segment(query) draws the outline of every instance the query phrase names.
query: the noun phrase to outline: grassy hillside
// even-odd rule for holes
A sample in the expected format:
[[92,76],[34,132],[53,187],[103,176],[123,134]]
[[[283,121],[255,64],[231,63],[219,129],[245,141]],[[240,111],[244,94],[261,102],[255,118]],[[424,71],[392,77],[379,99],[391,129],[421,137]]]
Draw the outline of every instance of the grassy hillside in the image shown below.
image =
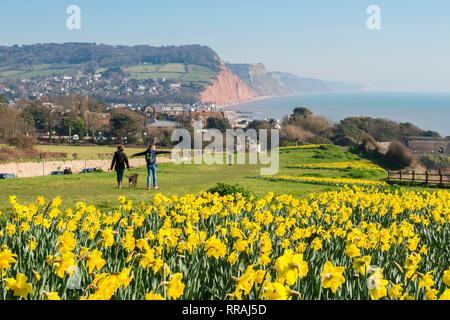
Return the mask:
[[[149,79],[164,78],[172,80],[208,82],[210,78],[216,75],[214,71],[207,67],[190,64],[186,65],[181,63],[169,63],[165,64],[159,64],[137,65],[122,68],[124,71],[130,74],[129,78],[138,80]],[[42,64],[21,69],[0,69],[0,81],[2,80],[24,78],[31,78],[37,76],[46,76],[56,74],[62,74],[77,71],[80,66],[79,64],[73,65],[61,65]],[[100,73],[104,72],[108,68],[99,68],[95,70]]]
[[54,74],[69,73],[78,70],[80,64],[62,65],[41,64],[30,67],[19,69],[21,68],[15,69],[0,69],[0,81],[10,79],[27,78],[31,78],[37,76],[46,76]]
[[141,65],[131,66],[123,69],[124,71],[131,74],[130,78],[139,80],[155,78],[165,78],[170,80],[189,81],[208,82],[211,77],[215,76],[216,73],[212,70],[206,67],[191,64],[187,65],[179,63],[169,63],[167,64]]

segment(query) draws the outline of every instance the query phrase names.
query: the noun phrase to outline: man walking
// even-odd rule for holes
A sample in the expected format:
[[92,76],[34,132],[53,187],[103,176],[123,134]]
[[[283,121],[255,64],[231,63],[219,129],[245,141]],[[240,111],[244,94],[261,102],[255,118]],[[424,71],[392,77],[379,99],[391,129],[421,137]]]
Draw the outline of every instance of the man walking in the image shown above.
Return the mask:
[[123,173],[124,175],[125,166],[125,164],[128,170],[129,168],[129,164],[128,159],[125,153],[124,152],[124,148],[121,144],[115,153],[112,161],[110,170],[116,169],[115,170],[117,173],[117,178],[118,188],[121,189],[122,187]]
[[146,161],[147,165],[148,176],[147,179],[147,190],[151,190],[151,178],[153,181],[153,188],[155,189],[159,189],[157,182],[156,172],[157,164],[156,156],[159,154],[165,154],[172,153],[169,151],[156,151],[156,147],[155,144],[153,144],[149,146],[149,147],[146,151],[132,155],[132,157],[141,156],[145,156]]

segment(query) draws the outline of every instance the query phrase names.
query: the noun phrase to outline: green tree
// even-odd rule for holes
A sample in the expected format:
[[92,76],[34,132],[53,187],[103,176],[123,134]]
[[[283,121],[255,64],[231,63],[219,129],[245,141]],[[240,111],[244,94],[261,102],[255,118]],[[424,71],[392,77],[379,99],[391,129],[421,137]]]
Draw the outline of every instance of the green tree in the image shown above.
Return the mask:
[[127,137],[128,141],[131,141],[132,137],[139,133],[139,125],[137,121],[130,116],[126,114],[122,113],[115,113],[111,120],[112,132],[113,136],[117,136],[121,139]]
[[66,118],[62,121],[60,129],[59,127],[59,133],[62,135],[69,135],[69,133],[72,135],[76,134],[80,137],[82,137],[86,136],[87,132],[86,124],[85,123],[82,119],[74,120]]
[[313,114],[309,109],[302,107],[298,107],[294,109],[293,114],[292,116],[297,117],[301,117],[306,118],[312,115]]
[[231,127],[229,122],[227,119],[219,117],[210,117],[208,118],[207,119],[207,129],[217,129],[223,133],[227,132],[226,131],[226,129],[230,129]]

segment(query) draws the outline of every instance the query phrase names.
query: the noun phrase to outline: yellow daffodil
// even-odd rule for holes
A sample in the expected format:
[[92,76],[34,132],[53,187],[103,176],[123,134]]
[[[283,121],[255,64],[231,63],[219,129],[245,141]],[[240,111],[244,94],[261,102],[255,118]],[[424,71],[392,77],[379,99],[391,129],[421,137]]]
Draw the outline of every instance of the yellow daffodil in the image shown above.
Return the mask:
[[322,283],[322,287],[325,288],[331,288],[332,292],[336,293],[338,287],[344,283],[345,281],[343,274],[345,268],[341,266],[339,266],[335,267],[330,261],[327,261],[324,266],[321,275]]
[[29,283],[27,283],[28,277],[21,273],[17,273],[16,278],[11,278],[5,279],[5,285],[7,290],[12,290],[14,295],[15,296],[19,296],[25,298],[23,299],[27,299],[28,295],[32,293],[33,293],[32,285]]
[[168,299],[172,299],[176,300],[177,299],[183,295],[185,285],[181,282],[183,277],[181,273],[175,273],[169,281],[168,285],[167,286],[167,295]]

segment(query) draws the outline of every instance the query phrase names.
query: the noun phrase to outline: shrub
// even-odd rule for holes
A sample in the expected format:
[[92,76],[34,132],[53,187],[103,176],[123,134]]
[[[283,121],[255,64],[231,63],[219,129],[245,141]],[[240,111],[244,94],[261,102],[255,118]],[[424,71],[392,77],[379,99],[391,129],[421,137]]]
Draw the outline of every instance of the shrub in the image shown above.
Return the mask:
[[380,175],[380,171],[375,170],[371,170],[359,168],[347,168],[346,171],[345,177],[352,178],[370,178],[377,177]]
[[425,155],[420,158],[421,162],[425,165],[427,169],[432,170],[440,170],[444,171],[450,168],[450,156],[446,155]]
[[4,161],[6,162],[23,159],[32,159],[37,158],[39,157],[39,153],[36,149],[32,148],[24,149],[19,149],[6,147],[2,147],[0,150],[0,161]]
[[18,150],[6,147],[2,147],[0,150],[0,161],[4,161],[7,162],[12,160],[16,158],[16,157],[19,152]]
[[34,148],[37,143],[37,140],[32,137],[21,136],[17,137],[12,137],[7,139],[7,144],[11,146],[15,147],[19,149],[27,149]]
[[394,140],[394,141],[390,143],[387,153],[385,155],[386,160],[401,168],[404,168],[410,166],[414,158],[413,154],[400,142]]
[[338,151],[339,149],[336,145],[332,144],[325,144],[327,145],[322,145],[318,148],[324,150]]
[[61,152],[42,152],[38,154],[41,159],[66,159],[67,157],[67,153]]
[[253,195],[253,193],[241,185],[237,184],[232,185],[223,183],[218,183],[213,187],[208,189],[207,192],[209,192],[213,194],[217,192],[220,196],[231,195],[235,196],[237,193],[241,193],[243,197],[248,198]]
[[314,134],[299,127],[294,125],[287,125],[283,127],[281,131],[282,138],[288,141],[288,142],[301,141],[305,141],[309,138],[315,137],[314,136]]

